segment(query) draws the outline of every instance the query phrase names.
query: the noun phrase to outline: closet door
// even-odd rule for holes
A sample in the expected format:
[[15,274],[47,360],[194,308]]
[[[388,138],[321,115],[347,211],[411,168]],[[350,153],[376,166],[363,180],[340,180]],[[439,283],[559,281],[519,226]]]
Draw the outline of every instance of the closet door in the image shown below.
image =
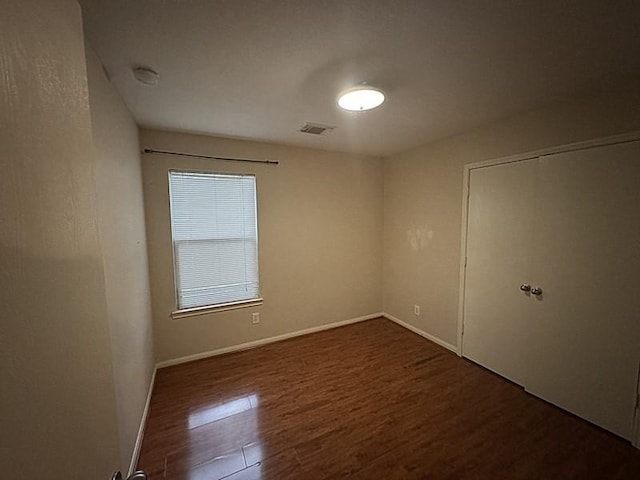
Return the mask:
[[465,278],[463,356],[523,386],[526,372],[526,353],[523,347],[527,342],[526,333],[531,303],[528,294],[520,290],[520,285],[526,283],[529,276],[534,221],[535,183],[537,159],[475,169],[470,172],[467,236],[467,264]]
[[529,357],[525,386],[532,393],[627,439],[631,439],[640,356],[640,292],[638,279],[640,265],[640,141],[541,157],[538,170],[538,183],[535,207],[535,237],[532,247],[533,259],[530,279],[533,286],[541,288],[543,294],[531,297],[530,336],[527,342]]

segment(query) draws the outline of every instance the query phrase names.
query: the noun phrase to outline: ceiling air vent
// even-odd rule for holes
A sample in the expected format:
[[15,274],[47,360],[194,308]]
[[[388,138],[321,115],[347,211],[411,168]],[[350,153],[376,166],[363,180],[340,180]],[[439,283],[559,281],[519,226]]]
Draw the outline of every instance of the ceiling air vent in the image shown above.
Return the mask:
[[316,135],[322,135],[330,133],[337,127],[333,126],[325,125],[313,123],[306,123],[300,130],[300,132],[305,133]]

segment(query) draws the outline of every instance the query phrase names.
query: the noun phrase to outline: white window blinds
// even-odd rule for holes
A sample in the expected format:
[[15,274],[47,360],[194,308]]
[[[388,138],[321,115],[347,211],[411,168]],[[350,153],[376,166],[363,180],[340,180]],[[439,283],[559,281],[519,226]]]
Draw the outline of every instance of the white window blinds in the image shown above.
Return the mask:
[[169,175],[171,220],[174,254],[174,266],[178,309],[210,306],[259,298],[257,222],[256,205],[256,182],[254,176],[181,172],[171,171]]

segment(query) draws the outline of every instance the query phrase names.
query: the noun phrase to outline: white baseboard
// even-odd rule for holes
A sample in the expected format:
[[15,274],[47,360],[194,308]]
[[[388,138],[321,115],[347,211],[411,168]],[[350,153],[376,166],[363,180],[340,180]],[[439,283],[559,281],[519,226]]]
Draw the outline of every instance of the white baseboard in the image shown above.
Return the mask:
[[422,330],[387,313],[383,313],[382,316],[407,329],[437,344],[453,352],[460,357],[460,352],[457,347],[444,341],[439,338],[432,335]]
[[129,468],[128,476],[131,476],[135,470],[139,457],[145,428],[148,416],[151,398],[156,376],[157,366],[153,372],[149,386],[145,406],[142,415],[134,448]]
[[364,316],[345,320],[293,332],[285,334],[222,348],[214,350],[186,356],[164,361],[157,363],[156,368],[162,368],[201,359],[224,354],[241,351],[276,342],[299,336],[339,327],[368,320],[384,316],[385,315],[380,312]]

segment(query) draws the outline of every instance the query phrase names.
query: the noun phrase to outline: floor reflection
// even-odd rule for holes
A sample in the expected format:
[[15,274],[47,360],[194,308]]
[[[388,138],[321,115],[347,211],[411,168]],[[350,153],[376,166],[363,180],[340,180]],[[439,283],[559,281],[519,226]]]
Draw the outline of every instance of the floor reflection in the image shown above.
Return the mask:
[[246,465],[251,466],[255,465],[261,462],[263,458],[263,448],[261,442],[255,442],[244,446],[242,449],[245,459]]
[[259,403],[257,394],[252,395],[240,397],[220,404],[199,409],[189,413],[188,422],[188,428],[193,429],[201,426],[210,423],[250,410],[257,407]]
[[[231,480],[261,480],[262,474],[263,446],[259,441],[248,443],[239,449],[223,455],[218,456],[202,463],[196,463],[202,454],[202,445],[197,440],[194,444],[194,451],[190,452],[191,460],[193,467],[189,470],[186,479],[191,480],[216,480],[220,479]],[[255,394],[239,397],[192,411],[188,417],[188,426],[190,430],[244,413],[242,417],[237,419],[242,423],[242,429],[246,428],[250,431],[257,431],[258,425],[258,416],[259,396]],[[224,430],[222,422],[218,427],[214,426],[210,427],[215,430]],[[194,435],[201,430],[195,430]]]
[[210,461],[191,469],[188,474],[188,480],[218,480],[222,479],[229,480],[261,480],[262,476],[262,445],[258,442],[254,442],[233,453],[215,458]]

